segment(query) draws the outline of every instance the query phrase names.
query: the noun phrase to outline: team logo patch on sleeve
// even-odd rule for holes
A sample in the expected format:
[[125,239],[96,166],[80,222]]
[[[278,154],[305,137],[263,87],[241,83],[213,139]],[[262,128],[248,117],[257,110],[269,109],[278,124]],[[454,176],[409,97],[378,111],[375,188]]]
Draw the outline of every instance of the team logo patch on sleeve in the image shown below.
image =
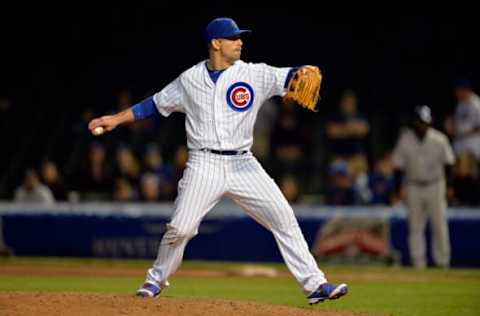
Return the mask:
[[252,87],[248,84],[244,82],[236,82],[229,87],[227,91],[226,97],[228,105],[235,111],[241,112],[245,111],[249,109],[253,103],[254,99],[254,92]]

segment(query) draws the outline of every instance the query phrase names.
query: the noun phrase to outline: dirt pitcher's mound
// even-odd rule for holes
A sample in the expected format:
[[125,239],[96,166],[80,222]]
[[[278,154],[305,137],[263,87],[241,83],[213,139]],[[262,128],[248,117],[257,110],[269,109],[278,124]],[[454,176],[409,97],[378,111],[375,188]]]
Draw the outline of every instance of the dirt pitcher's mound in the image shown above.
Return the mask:
[[303,309],[292,307],[233,301],[219,300],[195,300],[171,298],[144,299],[123,295],[78,294],[74,293],[47,293],[5,292],[0,294],[0,315],[16,316],[45,315],[54,316],[58,315],[81,316],[97,315],[101,316],[136,315],[188,316],[192,315],[207,316],[227,316],[234,315],[249,316],[270,315],[274,316],[309,315],[338,316],[350,316],[359,314],[321,311],[321,306]]

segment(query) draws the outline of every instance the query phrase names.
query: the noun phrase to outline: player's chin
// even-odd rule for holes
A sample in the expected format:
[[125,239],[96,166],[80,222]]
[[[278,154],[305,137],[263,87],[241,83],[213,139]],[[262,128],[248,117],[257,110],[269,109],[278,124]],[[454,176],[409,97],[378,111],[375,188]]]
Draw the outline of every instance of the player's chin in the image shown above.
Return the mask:
[[232,57],[228,58],[228,63],[232,65],[239,60],[241,59],[239,58],[238,58],[231,56]]

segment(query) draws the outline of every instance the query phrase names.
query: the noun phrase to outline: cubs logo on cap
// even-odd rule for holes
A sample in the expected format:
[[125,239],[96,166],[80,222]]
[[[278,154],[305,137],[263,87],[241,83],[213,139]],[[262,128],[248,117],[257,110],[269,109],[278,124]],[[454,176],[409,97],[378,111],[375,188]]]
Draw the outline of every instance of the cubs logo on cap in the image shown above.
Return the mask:
[[252,87],[248,83],[244,82],[238,82],[233,84],[228,88],[226,97],[228,105],[235,111],[240,112],[246,111],[250,108],[253,103],[254,99],[254,91]]

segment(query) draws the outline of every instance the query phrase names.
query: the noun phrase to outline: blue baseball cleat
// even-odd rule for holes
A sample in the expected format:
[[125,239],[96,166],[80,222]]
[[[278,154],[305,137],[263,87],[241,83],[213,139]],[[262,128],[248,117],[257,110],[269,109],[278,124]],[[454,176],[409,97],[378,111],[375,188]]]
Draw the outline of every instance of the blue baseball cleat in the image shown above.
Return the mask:
[[341,283],[343,284],[337,285],[329,283],[325,283],[320,285],[316,291],[315,291],[309,296],[307,298],[310,305],[316,304],[324,301],[328,299],[332,300],[337,299],[347,294],[348,288],[347,284]]
[[161,292],[161,288],[154,284],[149,282],[146,282],[137,290],[136,295],[136,296],[145,298],[152,297],[157,297],[159,296]]

